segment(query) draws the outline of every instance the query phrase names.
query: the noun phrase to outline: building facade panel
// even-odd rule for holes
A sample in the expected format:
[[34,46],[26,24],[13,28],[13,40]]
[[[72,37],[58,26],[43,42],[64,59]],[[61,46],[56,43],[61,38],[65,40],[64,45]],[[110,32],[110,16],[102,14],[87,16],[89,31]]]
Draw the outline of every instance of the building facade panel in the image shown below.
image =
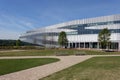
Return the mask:
[[100,17],[92,18],[77,20],[67,22],[53,25],[42,28],[41,28],[34,30],[28,31],[24,34],[20,36],[20,39],[26,42],[28,42],[41,45],[48,47],[56,47],[60,46],[58,44],[58,38],[59,34],[61,31],[65,31],[67,35],[68,41],[69,41],[67,47],[70,48],[99,48],[98,41],[98,34],[102,29],[107,28],[110,30],[111,34],[111,42],[116,45],[111,46],[111,48],[114,47],[116,49],[120,50],[120,43],[119,45],[120,41],[120,16],[119,14],[117,15],[104,16]]

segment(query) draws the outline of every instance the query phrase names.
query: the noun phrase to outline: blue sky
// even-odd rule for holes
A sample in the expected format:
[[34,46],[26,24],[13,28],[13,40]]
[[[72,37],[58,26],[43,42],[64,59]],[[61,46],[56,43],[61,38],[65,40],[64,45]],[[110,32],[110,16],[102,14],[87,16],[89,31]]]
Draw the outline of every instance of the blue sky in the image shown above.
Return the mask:
[[35,28],[44,27],[50,25],[56,24],[58,23],[65,22],[77,19],[89,18],[93,17],[109,15],[116,14],[120,14],[120,0],[0,0],[0,39],[18,39],[20,34],[24,33],[28,30],[37,29]]

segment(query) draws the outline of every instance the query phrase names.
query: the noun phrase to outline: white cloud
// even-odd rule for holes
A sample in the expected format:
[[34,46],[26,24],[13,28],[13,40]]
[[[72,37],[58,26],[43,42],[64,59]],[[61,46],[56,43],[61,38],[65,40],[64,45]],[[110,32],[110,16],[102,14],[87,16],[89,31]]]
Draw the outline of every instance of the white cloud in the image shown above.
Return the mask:
[[21,17],[17,17],[5,15],[1,15],[3,16],[0,16],[0,23],[1,25],[13,27],[21,29],[32,29],[33,27],[32,28],[33,24],[32,26],[33,23],[26,20],[24,20],[26,19],[22,17],[21,19]]
[[26,32],[28,30],[34,29],[34,27],[33,24],[34,26],[33,22],[31,22],[25,18],[23,17],[17,17],[13,16],[9,15],[11,16],[7,15],[0,15],[0,39],[18,39],[20,34]]
[[1,30],[0,33],[0,39],[19,39],[20,32],[19,34],[19,32],[14,32],[7,30]]

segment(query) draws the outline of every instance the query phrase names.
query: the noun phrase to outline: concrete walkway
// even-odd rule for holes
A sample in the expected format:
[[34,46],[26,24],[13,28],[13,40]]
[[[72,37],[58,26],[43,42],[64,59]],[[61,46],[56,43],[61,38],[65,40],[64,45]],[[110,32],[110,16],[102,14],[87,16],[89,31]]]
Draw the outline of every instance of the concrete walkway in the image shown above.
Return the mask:
[[27,51],[25,50],[0,50],[0,52],[16,52],[23,51]]
[[48,64],[41,66],[36,67],[24,70],[12,73],[0,76],[0,80],[39,80],[39,79],[47,76],[51,74],[59,71],[69,67],[76,64],[81,62],[94,56],[29,56],[25,57],[25,56],[23,57],[1,57],[0,59],[14,59],[18,58],[16,59],[21,58],[58,58],[61,60],[59,61],[54,63]]

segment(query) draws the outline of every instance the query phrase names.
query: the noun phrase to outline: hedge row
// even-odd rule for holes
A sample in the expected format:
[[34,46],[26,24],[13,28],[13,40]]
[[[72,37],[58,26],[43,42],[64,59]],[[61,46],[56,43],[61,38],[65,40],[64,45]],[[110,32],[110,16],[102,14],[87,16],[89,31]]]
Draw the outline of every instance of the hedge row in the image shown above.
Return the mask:
[[44,49],[44,47],[32,46],[0,46],[0,49]]

